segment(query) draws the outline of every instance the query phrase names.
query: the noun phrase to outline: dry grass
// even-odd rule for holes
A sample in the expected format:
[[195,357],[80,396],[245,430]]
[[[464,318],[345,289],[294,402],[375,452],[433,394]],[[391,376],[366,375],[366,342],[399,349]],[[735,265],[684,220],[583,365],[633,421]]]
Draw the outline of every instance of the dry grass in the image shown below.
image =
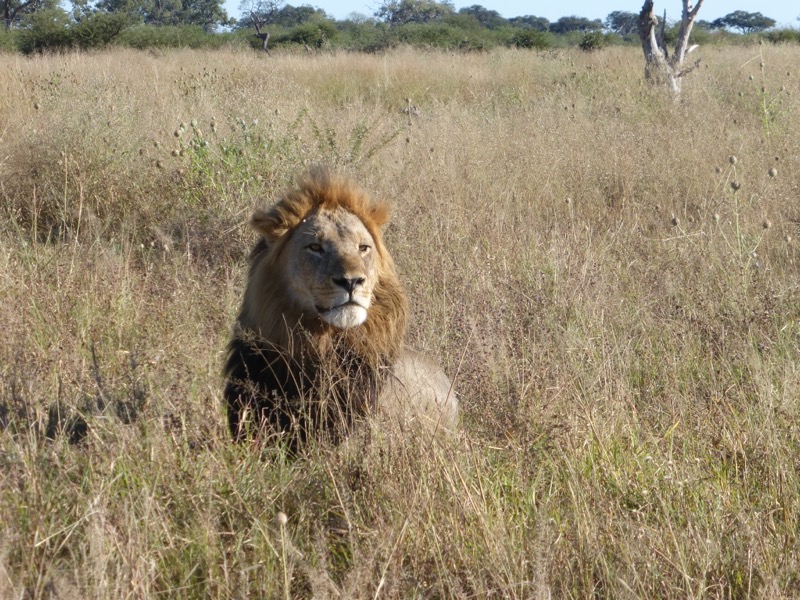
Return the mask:
[[[800,596],[800,463],[800,290],[796,241],[800,219],[800,50],[790,47],[702,48],[704,67],[688,77],[680,103],[643,84],[640,51],[616,49],[591,54],[503,51],[471,55],[429,54],[274,56],[230,52],[115,53],[27,58],[0,55],[0,313],[5,339],[0,355],[0,597],[453,597],[775,598]],[[310,162],[329,162],[396,206],[387,237],[414,304],[412,342],[446,365],[464,401],[463,434],[456,442],[381,436],[335,448],[319,446],[299,461],[287,461],[278,449],[231,445],[221,407],[221,360],[241,292],[251,234],[243,225],[254,206],[266,204]],[[420,116],[405,115],[408,98]]]

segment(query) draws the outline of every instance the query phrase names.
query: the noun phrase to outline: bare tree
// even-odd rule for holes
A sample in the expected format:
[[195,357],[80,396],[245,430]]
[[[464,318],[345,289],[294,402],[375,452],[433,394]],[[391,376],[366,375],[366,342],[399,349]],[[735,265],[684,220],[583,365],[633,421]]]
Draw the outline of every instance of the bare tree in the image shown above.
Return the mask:
[[268,53],[268,45],[271,33],[262,31],[262,26],[272,23],[275,16],[279,13],[281,6],[285,0],[241,0],[240,9],[245,14],[249,13],[250,17],[250,21],[256,30],[255,36],[262,41],[262,50]]
[[251,12],[251,17],[252,21],[257,33],[255,34],[258,38],[262,40],[262,50],[268,53],[268,44],[270,37],[270,32],[262,32],[261,29],[262,22],[254,12]]
[[662,23],[661,30],[657,34],[658,19],[654,14],[654,1],[646,0],[639,15],[639,33],[646,61],[645,70],[645,78],[666,83],[676,98],[681,92],[681,78],[699,66],[699,58],[692,67],[684,68],[683,64],[687,54],[695,50],[697,46],[689,46],[689,39],[694,22],[703,0],[699,0],[694,8],[689,0],[682,0],[683,7],[681,23],[674,51],[671,57],[664,39],[664,30],[666,22],[666,11]]

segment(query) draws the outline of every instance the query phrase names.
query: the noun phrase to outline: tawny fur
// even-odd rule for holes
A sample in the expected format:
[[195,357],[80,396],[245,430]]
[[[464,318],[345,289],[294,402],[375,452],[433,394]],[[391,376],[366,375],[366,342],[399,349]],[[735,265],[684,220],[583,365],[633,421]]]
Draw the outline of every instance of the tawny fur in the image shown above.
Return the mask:
[[[293,442],[313,429],[331,431],[337,423],[349,426],[354,419],[374,408],[393,366],[402,354],[408,311],[406,296],[396,274],[394,263],[383,243],[381,229],[389,220],[389,208],[385,203],[373,201],[349,182],[332,177],[325,169],[315,169],[299,180],[299,184],[267,211],[256,211],[251,223],[263,236],[252,252],[249,280],[231,344],[225,371],[228,380],[225,392],[230,426],[234,438],[239,439],[251,431],[290,435]],[[319,211],[342,208],[358,217],[374,240],[377,274],[367,319],[361,326],[338,330],[324,322],[319,316],[300,309],[286,291],[289,284],[286,266],[293,231],[311,215]],[[252,427],[245,425],[247,416]]]

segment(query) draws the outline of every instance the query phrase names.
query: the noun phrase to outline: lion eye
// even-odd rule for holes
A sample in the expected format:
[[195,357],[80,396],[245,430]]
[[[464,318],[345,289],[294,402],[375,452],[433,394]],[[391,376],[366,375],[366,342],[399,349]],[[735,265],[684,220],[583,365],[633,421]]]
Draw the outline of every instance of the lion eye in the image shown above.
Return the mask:
[[371,246],[367,244],[363,244],[359,245],[359,251],[363,254],[365,254],[371,250]]
[[319,243],[313,243],[306,246],[307,249],[316,254],[322,254],[324,251],[322,247]]

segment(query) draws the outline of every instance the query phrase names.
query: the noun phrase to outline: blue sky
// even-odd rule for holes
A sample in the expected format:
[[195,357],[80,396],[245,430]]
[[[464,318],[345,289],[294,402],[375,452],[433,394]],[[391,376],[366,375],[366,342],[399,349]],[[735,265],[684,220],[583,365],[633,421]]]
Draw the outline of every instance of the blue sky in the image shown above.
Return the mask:
[[[520,0],[454,0],[453,4],[457,9],[478,4],[498,12],[505,17],[528,15],[542,16],[553,22],[563,16],[575,15],[593,19],[597,18],[604,19],[611,12],[618,10],[633,12],[638,12],[643,4],[643,0],[562,0],[558,2],[539,0],[528,1]],[[699,19],[712,20],[737,10],[757,12],[774,19],[781,25],[800,27],[800,21],[796,21],[800,13],[800,4],[794,0],[747,0],[743,1],[717,0],[706,0],[699,12]],[[354,11],[371,17],[381,4],[381,0],[287,0],[287,4],[298,6],[308,4],[322,9],[337,19],[344,19]],[[668,18],[677,20],[680,16],[682,4],[680,0],[655,0],[655,9],[657,14],[662,14],[666,8]],[[238,18],[240,0],[227,0],[225,7],[230,15]]]

